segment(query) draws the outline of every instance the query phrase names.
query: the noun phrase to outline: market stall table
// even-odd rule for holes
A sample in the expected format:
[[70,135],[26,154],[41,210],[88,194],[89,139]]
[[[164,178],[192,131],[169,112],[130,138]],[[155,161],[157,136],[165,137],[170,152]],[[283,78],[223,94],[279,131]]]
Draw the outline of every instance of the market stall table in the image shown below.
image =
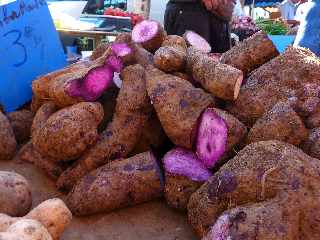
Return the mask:
[[105,37],[116,36],[120,33],[118,32],[109,32],[90,30],[77,30],[73,29],[57,28],[57,31],[61,34],[62,34],[75,37],[85,37],[92,38],[94,42],[94,47],[98,46]]

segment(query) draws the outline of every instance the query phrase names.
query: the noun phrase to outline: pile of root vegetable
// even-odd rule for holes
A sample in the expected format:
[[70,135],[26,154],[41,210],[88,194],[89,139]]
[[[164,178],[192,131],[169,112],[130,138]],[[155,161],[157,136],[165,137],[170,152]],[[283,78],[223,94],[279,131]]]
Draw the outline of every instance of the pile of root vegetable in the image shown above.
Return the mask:
[[[182,36],[167,36],[161,25],[154,21],[143,21],[136,25],[131,34],[120,34],[113,43],[102,45],[95,50],[90,60],[82,61],[34,80],[32,85],[33,95],[31,111],[23,110],[5,115],[0,113],[0,159],[11,159],[15,157],[34,164],[56,182],[57,188],[67,194],[66,206],[56,198],[44,203],[49,206],[40,211],[41,205],[30,212],[30,195],[27,182],[22,177],[3,172],[0,176],[0,212],[9,215],[0,215],[0,239],[57,239],[70,221],[71,213],[78,216],[107,212],[163,197],[172,208],[187,212],[190,224],[199,237],[204,240],[257,239],[261,240],[292,239],[320,239],[320,159],[320,60],[308,50],[290,47],[281,55],[264,32],[258,32],[218,58],[211,54],[209,44],[196,33],[188,31]],[[38,225],[36,233],[43,237],[23,237],[23,227],[29,224]],[[17,144],[23,145],[16,154]],[[51,207],[57,209],[47,214]]]

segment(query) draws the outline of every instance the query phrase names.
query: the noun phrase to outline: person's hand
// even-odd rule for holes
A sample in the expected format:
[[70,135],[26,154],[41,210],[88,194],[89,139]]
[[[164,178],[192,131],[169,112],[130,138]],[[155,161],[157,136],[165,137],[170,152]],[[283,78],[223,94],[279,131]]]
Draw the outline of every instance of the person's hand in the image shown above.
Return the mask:
[[217,9],[218,5],[221,0],[202,0],[203,3],[208,11],[212,11],[216,9]]

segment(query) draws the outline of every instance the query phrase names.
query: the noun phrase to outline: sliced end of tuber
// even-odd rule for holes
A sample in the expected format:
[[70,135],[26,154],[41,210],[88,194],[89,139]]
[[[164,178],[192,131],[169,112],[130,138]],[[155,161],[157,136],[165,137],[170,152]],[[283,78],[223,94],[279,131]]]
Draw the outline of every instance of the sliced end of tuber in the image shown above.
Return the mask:
[[156,21],[144,20],[136,25],[133,30],[132,33],[132,40],[137,43],[143,43],[152,40],[159,32],[159,25]]
[[124,57],[130,55],[132,53],[132,49],[127,45],[129,44],[123,43],[113,43],[112,46],[112,50],[115,55],[119,57]]
[[211,51],[211,47],[209,43],[202,37],[198,34],[192,31],[186,31],[184,35],[184,37],[188,45],[193,47],[198,50],[199,50],[204,53],[210,53]]
[[116,73],[120,73],[123,68],[124,68],[122,60],[119,57],[115,56],[110,56],[107,60],[106,62],[107,66],[111,67],[113,71],[118,72]]
[[75,80],[71,82],[68,86],[66,90],[67,94],[72,97],[80,97],[86,101],[94,101],[99,98],[102,94],[109,86],[113,84],[113,68],[108,65],[104,65],[106,66],[96,68],[90,71],[84,79]]
[[198,158],[196,154],[189,150],[181,148],[175,148],[166,154],[163,159],[165,170],[170,173],[175,175],[179,175],[187,177],[195,181],[206,181],[212,174],[206,167]]
[[218,218],[218,219],[211,229],[207,236],[202,239],[204,240],[226,240],[230,239],[229,233],[229,229],[232,223],[231,222],[228,215],[222,215],[222,216]]
[[226,151],[228,132],[228,128],[226,122],[221,117],[216,114],[214,110],[209,108],[203,112],[200,118],[196,139],[196,151],[197,155],[206,167],[211,168],[215,166],[215,165],[225,152]]

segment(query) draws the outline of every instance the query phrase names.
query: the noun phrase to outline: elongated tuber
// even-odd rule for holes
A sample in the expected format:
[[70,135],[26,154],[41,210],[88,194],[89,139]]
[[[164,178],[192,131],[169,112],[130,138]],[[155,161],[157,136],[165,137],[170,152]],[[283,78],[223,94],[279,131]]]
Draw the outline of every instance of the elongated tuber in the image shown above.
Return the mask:
[[133,149],[139,140],[146,122],[147,121],[152,110],[152,107],[148,98],[146,89],[145,70],[141,65],[133,65],[124,69],[121,74],[123,81],[117,100],[116,108],[113,119],[108,125],[105,131],[102,132],[96,145],[91,148],[78,160],[76,164],[65,171],[60,177],[57,183],[58,188],[64,190],[70,190],[76,183],[80,179],[89,172],[113,160],[127,156]]
[[212,97],[201,89],[193,87],[191,84],[183,79],[165,73],[155,68],[150,67],[146,72],[147,86],[148,94],[156,111],[163,128],[168,136],[176,145],[190,149],[192,148],[195,138],[195,133],[197,126],[198,119],[203,111],[210,105],[214,105],[214,101]]
[[278,51],[271,40],[269,38],[264,32],[261,31],[246,39],[238,45],[232,48],[228,51],[222,55],[220,60],[222,63],[230,65],[236,68],[242,70],[246,74],[250,73],[250,72],[279,55]]
[[76,215],[87,215],[102,212],[109,212],[117,209],[139,204],[162,196],[163,190],[163,181],[159,166],[155,157],[151,152],[146,152],[124,160],[118,160],[101,167],[85,176],[74,188],[68,195],[67,200],[67,204],[71,210]]
[[97,129],[99,124],[103,118],[103,109],[100,103],[92,103],[82,102],[60,110],[51,115],[43,125],[32,134],[32,140],[33,146],[39,153],[45,157],[48,157],[57,161],[65,161],[77,159],[79,157],[91,146],[98,140],[98,133]]
[[196,155],[192,151],[181,148],[175,148],[167,153],[163,158],[163,162],[165,170],[165,197],[168,204],[172,207],[181,210],[186,210],[189,199],[192,194],[209,178],[212,174],[200,161]]

